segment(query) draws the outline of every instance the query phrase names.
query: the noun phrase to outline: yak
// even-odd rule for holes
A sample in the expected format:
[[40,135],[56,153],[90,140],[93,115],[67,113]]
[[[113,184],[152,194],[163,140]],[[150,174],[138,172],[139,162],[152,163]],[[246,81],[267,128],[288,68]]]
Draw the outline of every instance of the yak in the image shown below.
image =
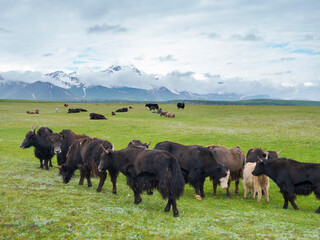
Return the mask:
[[283,150],[277,151],[279,152],[271,151],[265,151],[260,148],[250,148],[252,149],[248,150],[246,157],[246,163],[251,162],[258,162],[259,157],[260,158],[263,159],[267,157],[265,156],[268,156],[267,159],[273,159],[278,158],[278,156],[281,152]]
[[[264,160],[260,159],[256,164],[256,166],[252,173],[255,177],[264,174],[271,178],[277,185],[279,187],[284,199],[284,203],[283,208],[286,209],[288,208],[288,202],[290,202],[292,206],[295,210],[298,210],[298,207],[294,201],[296,199],[296,195],[310,195],[313,191],[319,201],[320,199],[320,164],[314,163],[302,163],[291,159],[283,158],[277,158],[279,159]],[[320,206],[316,211],[316,213],[320,213]]]
[[151,110],[155,110],[159,109],[159,108],[158,104],[147,103],[146,105],[145,103],[145,107],[148,107],[151,112]]
[[180,109],[180,108],[183,109],[185,108],[185,104],[183,103],[179,103],[181,102],[177,103],[177,108]]
[[163,150],[167,151],[177,158],[183,175],[186,183],[188,183],[195,188],[195,197],[200,200],[205,197],[203,188],[205,180],[208,176],[213,179],[218,183],[220,183],[222,188],[226,189],[228,186],[230,172],[227,167],[217,162],[217,161],[210,150],[206,148],[201,146],[195,145],[186,146],[181,144],[168,141],[157,143],[154,149]]
[[[113,145],[109,141],[103,140],[96,138],[91,138],[87,137],[76,140],[71,146],[67,154],[67,159],[66,163],[60,166],[54,166],[60,169],[60,175],[62,175],[64,184],[68,183],[74,174],[75,170],[80,169],[80,176],[79,185],[83,185],[84,179],[85,177],[87,180],[88,187],[92,186],[91,178],[91,173],[100,176],[100,181],[98,187],[95,191],[99,192],[101,191],[105,181],[107,175],[106,171],[102,172],[98,172],[97,166],[98,166],[100,161],[100,157],[103,152],[101,146],[102,146],[106,149],[112,149]],[[111,177],[111,181],[113,185],[112,193],[116,194],[116,182],[119,171],[111,166],[107,169]]]
[[151,140],[150,138],[149,143],[143,143],[139,140],[131,140],[131,142],[129,142],[128,147],[133,146],[141,146],[147,148],[149,148],[150,143],[151,145]]
[[[225,165],[230,171],[230,178],[228,184],[227,193],[227,197],[230,198],[231,196],[229,189],[231,181],[235,181],[235,194],[238,194],[239,185],[239,181],[242,177],[245,161],[245,156],[243,152],[239,147],[235,147],[230,149],[225,148],[227,147],[216,145],[211,145],[206,147],[210,149],[214,156],[214,157],[218,163]],[[217,196],[216,195],[217,182],[215,180],[211,179],[213,183],[213,196]]]
[[164,210],[165,212],[169,212],[172,204],[173,216],[175,217],[179,216],[176,201],[183,194],[184,188],[184,180],[180,170],[178,162],[175,157],[166,151],[156,150],[151,150],[138,146],[132,146],[118,151],[108,150],[103,147],[102,148],[104,152],[101,156],[101,158],[98,170],[102,172],[111,167],[118,169],[127,177],[127,183],[134,192],[134,203],[139,204],[142,200],[140,194],[144,191],[150,191],[155,188],[157,189],[164,199],[169,199]]
[[48,163],[50,160],[50,167],[52,167],[52,163],[51,160],[54,155],[55,155],[50,137],[53,133],[52,130],[46,127],[40,127],[36,134],[36,126],[33,130],[33,126],[30,131],[25,135],[25,140],[21,143],[20,148],[24,149],[29,147],[34,146],[34,152],[35,156],[39,159],[40,163],[40,168],[43,169],[43,160],[44,162],[45,170],[49,170]]
[[128,108],[126,107],[119,109],[114,112],[128,112]]
[[78,139],[90,137],[84,134],[79,135],[73,132],[69,129],[64,129],[66,130],[63,130],[59,133],[53,133],[50,137],[50,141],[51,139],[54,151],[55,152],[57,156],[57,162],[59,166],[60,166],[65,163],[66,163],[68,148]]
[[93,120],[107,120],[107,119],[104,115],[95,113],[90,113],[90,119]]

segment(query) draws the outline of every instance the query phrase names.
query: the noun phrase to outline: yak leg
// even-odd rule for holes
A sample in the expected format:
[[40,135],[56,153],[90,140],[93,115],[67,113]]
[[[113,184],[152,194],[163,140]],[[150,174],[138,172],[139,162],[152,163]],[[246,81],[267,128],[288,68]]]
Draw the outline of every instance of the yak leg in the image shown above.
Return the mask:
[[44,162],[45,170],[49,170],[48,163],[48,159],[45,159]]
[[283,209],[287,209],[288,207],[288,199],[285,198],[284,201]]
[[227,198],[231,198],[231,194],[229,190],[231,183],[230,179],[228,182],[228,186],[226,190],[227,192]]
[[255,199],[256,192],[254,188],[255,187],[251,187],[252,200],[253,199]]
[[134,192],[134,198],[135,196],[134,204],[138,204],[141,203],[142,200],[140,196],[140,192],[139,192],[135,190],[133,190]]
[[152,190],[148,190],[147,193],[149,195],[153,195],[153,194]]
[[178,217],[179,216],[177,207],[176,200],[174,199],[171,200],[172,205],[173,215],[174,217]]
[[165,212],[169,212],[170,211],[171,203],[172,205],[172,200],[169,198],[166,206],[164,210]]
[[96,190],[96,192],[100,192],[101,191],[107,176],[107,172],[100,172],[99,175],[100,179],[98,187]]
[[[114,174],[109,171],[110,177],[111,175],[111,180],[113,187],[112,193],[115,194],[117,193],[116,180],[117,182],[117,174]],[[101,187],[102,189],[102,186]]]
[[298,210],[299,209],[297,205],[295,203],[293,199],[291,200],[289,200],[289,201],[295,210]]
[[79,185],[83,185],[85,176],[84,175],[81,171],[80,174],[80,176]]
[[213,192],[212,196],[216,196],[217,182],[216,183],[213,179]]
[[52,167],[53,167],[52,163],[52,159],[50,159],[50,161],[49,166]]
[[245,184],[244,185],[244,194],[243,198],[246,199],[247,197],[247,195],[249,191],[249,187]]
[[261,201],[262,194],[262,190],[260,186],[259,186],[257,190],[256,190],[258,193],[258,197],[257,202],[260,203]]
[[[317,187],[314,191],[315,194],[317,199],[320,200],[320,187]],[[320,213],[320,206],[316,211],[316,213]]]
[[235,194],[238,195],[239,187],[239,179],[235,181]]
[[86,176],[88,187],[92,187],[91,176],[90,177],[91,173],[92,172],[88,171],[86,172]]
[[204,189],[203,190],[204,186],[204,182],[203,181],[200,185],[200,196],[203,198],[205,198]]
[[43,169],[43,159],[39,159],[40,163],[40,168]]
[[262,191],[265,193],[266,199],[266,203],[270,202],[269,201],[269,197],[268,188],[267,187]]

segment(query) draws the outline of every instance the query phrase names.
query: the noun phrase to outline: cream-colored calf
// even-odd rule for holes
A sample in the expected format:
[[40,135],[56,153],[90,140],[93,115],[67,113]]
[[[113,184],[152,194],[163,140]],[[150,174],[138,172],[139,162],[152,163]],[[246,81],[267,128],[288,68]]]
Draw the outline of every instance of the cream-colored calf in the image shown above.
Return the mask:
[[255,198],[256,191],[258,193],[258,197],[257,202],[260,203],[262,194],[262,189],[264,192],[266,197],[266,201],[268,204],[269,200],[268,190],[269,188],[269,179],[266,175],[256,176],[252,175],[252,171],[253,171],[257,163],[253,163],[249,162],[250,163],[246,163],[243,173],[243,177],[244,195],[244,199],[246,199],[248,193],[251,189],[252,199],[256,199]]

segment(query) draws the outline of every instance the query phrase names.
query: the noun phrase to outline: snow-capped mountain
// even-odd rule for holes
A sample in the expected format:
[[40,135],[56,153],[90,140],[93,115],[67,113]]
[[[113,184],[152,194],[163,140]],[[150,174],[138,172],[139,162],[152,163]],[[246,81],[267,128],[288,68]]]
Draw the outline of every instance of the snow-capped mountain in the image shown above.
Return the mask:
[[101,71],[94,71],[88,67],[83,67],[70,73],[66,73],[62,71],[55,71],[51,73],[43,74],[36,72],[23,72],[19,71],[3,72],[0,73],[0,98],[5,99],[26,99],[49,100],[92,100],[97,99],[101,100],[105,99],[110,100],[136,100],[147,101],[155,100],[159,101],[163,100],[186,99],[213,100],[238,100],[243,96],[233,93],[229,93],[221,94],[217,93],[207,94],[199,94],[188,91],[179,91],[173,88],[173,85],[169,84],[163,79],[151,74],[147,74],[132,65],[113,65]]

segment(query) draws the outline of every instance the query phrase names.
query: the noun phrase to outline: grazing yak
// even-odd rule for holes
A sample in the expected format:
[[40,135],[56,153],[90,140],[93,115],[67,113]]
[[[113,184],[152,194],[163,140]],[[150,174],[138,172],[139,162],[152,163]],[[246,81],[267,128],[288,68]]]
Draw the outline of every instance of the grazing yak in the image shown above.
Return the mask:
[[[239,181],[242,177],[245,161],[245,156],[243,152],[239,147],[235,147],[230,149],[225,148],[227,147],[216,145],[211,145],[206,147],[213,153],[213,155],[217,162],[227,167],[230,171],[230,177],[228,182],[227,193],[227,197],[230,198],[231,196],[229,189],[231,182],[231,181],[235,181],[235,194],[238,194],[239,185]],[[211,179],[213,183],[213,196],[215,196],[216,195],[217,181]]]
[[185,108],[185,104],[183,103],[177,103],[177,108],[180,109],[180,108],[183,109]]
[[54,151],[55,152],[57,156],[57,162],[59,166],[60,166],[65,163],[66,163],[67,155],[69,148],[77,139],[86,138],[88,138],[88,136],[84,134],[79,135],[73,132],[69,129],[64,129],[66,130],[63,130],[59,133],[53,133],[50,137],[50,141],[51,139]]
[[34,152],[35,156],[39,159],[40,163],[40,168],[43,169],[43,159],[44,161],[45,170],[49,170],[48,163],[49,160],[50,162],[50,167],[52,167],[52,163],[51,160],[54,155],[54,153],[52,143],[50,140],[50,136],[53,134],[52,130],[46,127],[41,127],[36,134],[36,129],[37,127],[33,129],[33,126],[30,131],[25,135],[25,140],[21,143],[20,148],[24,149],[29,147],[34,146]]
[[117,112],[128,112],[128,108],[125,107],[117,110],[115,111]]
[[149,103],[144,105],[146,106],[144,107],[148,107],[151,112],[151,110],[155,110],[159,109],[159,108],[158,104],[153,104]]
[[[320,164],[312,163],[302,163],[291,159],[283,158],[276,159],[268,160],[263,160],[259,159],[253,172],[251,173],[255,176],[259,176],[264,174],[271,178],[279,187],[284,199],[284,203],[283,208],[287,210],[288,204],[289,201],[294,209],[298,211],[298,207],[295,203],[296,195],[310,195],[313,191],[319,201],[320,199]],[[320,213],[320,206],[316,211],[316,213]]]
[[154,149],[164,150],[169,152],[176,157],[178,161],[183,175],[186,183],[188,183],[195,188],[195,197],[200,200],[205,197],[203,188],[206,177],[209,177],[213,179],[218,183],[220,183],[222,188],[226,189],[228,186],[230,172],[227,167],[218,163],[210,150],[202,146],[194,145],[187,146],[169,141],[165,141],[157,144]]
[[257,202],[260,203],[262,194],[262,189],[264,192],[266,197],[266,201],[268,204],[269,200],[269,178],[265,175],[256,176],[252,175],[252,171],[253,171],[257,163],[255,163],[249,162],[248,164],[247,162],[243,171],[243,177],[244,197],[243,197],[245,200],[250,189],[251,191],[252,199],[254,199],[257,192],[258,196]]
[[143,143],[139,140],[131,140],[131,142],[129,142],[128,147],[133,146],[138,146],[148,148],[151,143],[151,139],[150,138],[149,143]]
[[95,113],[90,113],[90,120],[107,120],[107,118],[103,115]]
[[118,151],[108,150],[103,148],[104,152],[101,156],[100,163],[98,169],[102,172],[111,167],[118,169],[127,177],[127,183],[134,192],[134,204],[139,204],[142,200],[140,195],[144,190],[149,192],[153,189],[157,189],[164,199],[169,199],[164,211],[169,212],[172,204],[173,216],[178,217],[178,211],[176,201],[183,194],[184,188],[184,180],[180,170],[178,162],[175,157],[166,151],[156,150],[149,150],[144,147],[132,146]]
[[270,151],[265,151],[260,148],[250,148],[252,149],[248,150],[246,158],[246,163],[251,162],[258,162],[258,158],[265,159],[268,154],[268,158],[266,159],[273,159],[278,158],[278,156],[281,152],[282,150],[278,151],[280,152]]
[[65,103],[64,106],[64,107],[68,107],[69,105]]
[[80,108],[77,108],[73,109],[68,109],[68,113],[74,113],[87,112],[87,110],[85,109]]
[[112,116],[116,115],[115,112],[112,111]]
[[[107,176],[106,170],[105,172],[98,171],[97,167],[100,161],[100,157],[103,151],[102,146],[106,149],[112,149],[113,145],[109,141],[103,140],[96,138],[91,138],[87,137],[76,140],[71,146],[67,154],[67,159],[66,163],[60,166],[54,166],[59,168],[61,174],[63,178],[63,183],[68,183],[74,174],[75,170],[80,169],[80,176],[79,185],[83,185],[84,179],[85,178],[87,179],[88,187],[92,186],[91,178],[91,173],[99,175],[100,181],[98,187],[95,191],[99,192],[101,191]],[[116,194],[116,182],[119,171],[111,166],[105,169],[109,171],[113,188],[112,193]]]

